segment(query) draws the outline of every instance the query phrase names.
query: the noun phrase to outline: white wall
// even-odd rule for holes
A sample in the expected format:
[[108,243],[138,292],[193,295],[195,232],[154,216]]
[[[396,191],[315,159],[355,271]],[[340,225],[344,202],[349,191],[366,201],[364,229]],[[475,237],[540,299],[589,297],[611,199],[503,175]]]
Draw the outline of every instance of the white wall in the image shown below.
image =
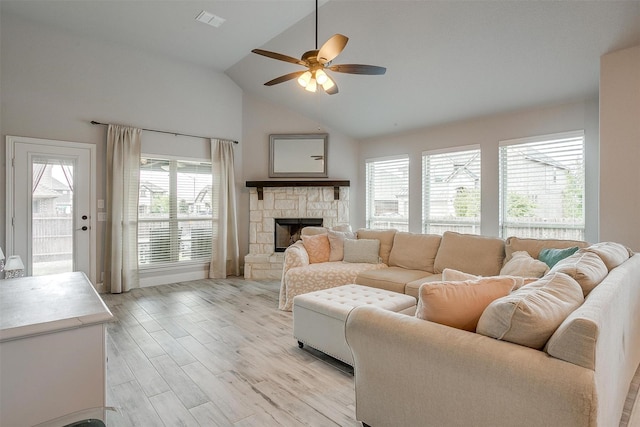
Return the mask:
[[601,142],[600,155],[601,183],[600,206],[600,236],[603,241],[616,241],[627,245],[635,250],[640,250],[640,166],[640,45],[605,55],[601,58],[600,89],[600,138]]
[[[0,153],[2,169],[0,219],[0,246],[5,248],[5,135],[12,135],[91,143],[97,146],[98,159],[96,200],[105,198],[106,127],[88,124],[90,120],[126,124],[144,128],[163,129],[184,133],[241,140],[242,131],[242,91],[225,74],[117,45],[92,41],[25,21],[4,13],[1,18],[0,47],[1,59],[0,86],[2,91],[0,116],[3,148]],[[182,138],[143,131],[143,151],[196,157],[209,156],[209,143],[202,139]],[[98,246],[97,250],[98,278],[103,265],[102,258],[104,223],[98,223]],[[239,192],[244,183],[240,169],[236,178]],[[236,146],[236,158],[242,163],[242,149]]]
[[[357,164],[358,160],[358,145],[357,141],[319,123],[285,108],[273,104],[263,99],[250,96],[245,94],[243,101],[243,134],[242,138],[243,164],[243,180],[269,180],[269,135],[287,133],[329,133],[328,156],[328,179],[335,180],[351,180],[350,192],[352,196],[364,190],[359,187]],[[243,258],[248,252],[248,243],[249,189],[243,188],[239,198],[240,234],[240,251]],[[350,214],[352,224],[360,214],[351,201]],[[291,90],[301,90],[301,88],[291,87]],[[327,96],[319,93],[311,96]]]
[[[409,193],[410,231],[421,232],[422,204],[421,197],[421,157],[423,151],[469,145],[479,144],[481,148],[481,183],[482,189],[481,225],[482,235],[499,236],[499,202],[498,141],[583,129],[585,130],[586,152],[586,239],[590,241],[598,241],[598,143],[598,104],[595,98],[590,100],[561,105],[552,106],[494,115],[470,120],[437,126],[397,135],[378,137],[362,141],[360,146],[359,175],[364,187],[365,177],[364,163],[366,159],[403,154],[408,154],[410,158],[410,178]],[[360,215],[354,225],[360,227],[365,225],[365,196],[363,191],[357,194]]]

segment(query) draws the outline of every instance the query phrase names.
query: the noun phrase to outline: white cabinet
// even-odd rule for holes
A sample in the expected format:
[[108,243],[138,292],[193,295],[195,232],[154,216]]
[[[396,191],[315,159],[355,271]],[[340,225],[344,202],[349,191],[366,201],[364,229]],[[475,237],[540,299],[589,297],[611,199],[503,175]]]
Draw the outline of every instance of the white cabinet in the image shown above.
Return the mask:
[[112,320],[112,315],[84,274],[78,272],[46,276],[21,278],[0,281],[0,425],[13,427],[28,426],[62,426],[72,422],[90,418],[105,420],[106,392],[106,322]]

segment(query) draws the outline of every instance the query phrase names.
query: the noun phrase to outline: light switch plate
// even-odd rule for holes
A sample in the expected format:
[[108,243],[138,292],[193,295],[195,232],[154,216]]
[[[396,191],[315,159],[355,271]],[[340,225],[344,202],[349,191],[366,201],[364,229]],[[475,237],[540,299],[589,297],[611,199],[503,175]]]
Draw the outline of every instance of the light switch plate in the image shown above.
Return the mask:
[[104,199],[98,199],[97,202],[97,208],[100,209],[104,209]]
[[98,212],[98,222],[105,222],[107,219],[107,213],[105,212]]

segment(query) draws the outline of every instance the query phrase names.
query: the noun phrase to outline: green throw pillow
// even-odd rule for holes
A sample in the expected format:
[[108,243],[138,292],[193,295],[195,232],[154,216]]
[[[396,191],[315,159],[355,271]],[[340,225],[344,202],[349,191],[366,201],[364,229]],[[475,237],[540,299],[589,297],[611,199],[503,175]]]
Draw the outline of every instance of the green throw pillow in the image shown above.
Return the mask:
[[572,255],[580,249],[577,246],[564,249],[555,249],[551,248],[547,249],[542,249],[539,254],[538,259],[547,264],[551,268],[558,262]]

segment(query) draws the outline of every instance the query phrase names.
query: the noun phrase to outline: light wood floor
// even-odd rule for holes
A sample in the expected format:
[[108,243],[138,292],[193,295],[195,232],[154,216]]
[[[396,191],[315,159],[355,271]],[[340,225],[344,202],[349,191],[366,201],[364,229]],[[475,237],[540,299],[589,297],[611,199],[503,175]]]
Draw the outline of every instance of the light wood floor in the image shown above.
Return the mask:
[[[319,426],[361,426],[356,420],[352,368],[311,349],[300,350],[292,336],[292,313],[277,310],[279,282],[238,279],[204,280],[134,290],[125,294],[103,295],[104,300],[118,320],[108,325],[108,384],[107,403],[116,409],[107,413],[108,427],[131,426]],[[620,427],[640,427],[640,368],[635,377]]]
[[279,282],[259,282],[241,279],[203,280],[133,290],[125,294],[102,296],[118,321],[108,325],[108,383],[107,404],[117,409],[107,413],[107,426],[361,426],[355,420],[353,377],[351,368],[318,352],[299,349],[292,335],[292,313],[277,310]]

